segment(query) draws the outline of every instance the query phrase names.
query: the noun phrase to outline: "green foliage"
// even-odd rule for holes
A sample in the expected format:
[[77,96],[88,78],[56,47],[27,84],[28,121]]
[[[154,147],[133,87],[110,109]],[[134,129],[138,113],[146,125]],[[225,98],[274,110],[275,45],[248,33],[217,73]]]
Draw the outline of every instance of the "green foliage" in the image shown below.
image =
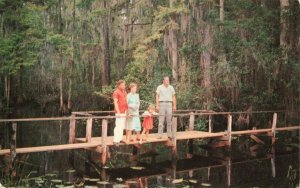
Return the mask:
[[79,8],[85,9],[90,8],[90,7],[95,0],[82,0],[80,1],[75,5]]
[[69,46],[70,42],[68,39],[68,38],[61,34],[50,34],[48,38],[48,42],[51,44],[59,51],[67,52],[69,50]]
[[99,9],[94,9],[91,13],[91,17],[94,18],[92,17],[106,16],[107,16],[107,15],[109,12],[109,10],[104,8],[97,8]]
[[198,117],[200,118],[197,118],[195,122],[195,126],[196,130],[203,131],[207,131],[208,130],[207,127],[208,123],[206,119],[202,118]]
[[[30,86],[23,91],[25,98],[37,101],[38,104],[43,104],[58,97],[57,73],[63,72],[64,94],[67,94],[68,79],[72,77],[72,99],[83,97],[87,104],[86,96],[97,94],[101,100],[110,96],[115,86],[115,81],[119,79],[125,79],[127,83],[138,82],[140,96],[144,101],[154,103],[155,88],[161,83],[161,78],[166,75],[172,76],[168,41],[167,37],[169,29],[174,30],[177,40],[179,78],[177,82],[170,81],[177,91],[178,108],[200,108],[209,107],[215,110],[243,109],[250,104],[257,109],[281,108],[285,106],[283,99],[287,100],[291,95],[298,105],[297,97],[299,92],[298,79],[299,65],[297,55],[295,51],[296,43],[283,48],[279,46],[280,23],[280,15],[288,19],[290,44],[295,38],[298,29],[293,26],[300,19],[296,16],[300,11],[299,6],[292,2],[290,7],[281,14],[279,2],[268,2],[240,0],[225,0],[225,20],[221,22],[219,16],[219,2],[210,0],[174,1],[172,7],[169,0],[137,1],[108,1],[104,9],[102,2],[91,0],[82,0],[76,1],[74,10],[74,1],[64,1],[60,10],[58,6],[58,1],[52,0],[46,0],[43,4],[36,1],[14,1],[0,0],[0,27],[0,76],[9,75],[19,76],[21,67],[25,67],[22,76],[24,83],[28,82]],[[103,50],[101,43],[102,21],[103,17],[108,18],[109,25],[107,29],[108,33],[110,85],[101,87],[102,59]],[[211,85],[208,89],[203,87],[203,79],[204,71],[201,59],[201,55],[209,50],[212,46],[210,69]],[[211,27],[213,37],[211,46],[204,45],[204,30],[207,25]],[[57,66],[57,56],[61,56],[62,66]],[[70,71],[70,64],[73,60],[73,72]],[[39,85],[39,88],[30,89],[32,85]],[[188,25],[183,32],[184,21]],[[189,15],[185,19],[182,15]]]
[[179,3],[173,7],[169,7],[161,6],[158,7],[158,11],[154,14],[156,15],[155,18],[157,20],[161,20],[168,19],[171,17],[169,16],[177,15],[183,13],[189,13],[189,9],[186,9],[188,8],[184,6],[184,3]]
[[19,15],[13,14],[10,9],[7,10],[8,14],[4,14],[3,19],[4,23],[6,23],[8,28],[15,24],[19,24],[17,29],[10,28],[12,32],[4,34],[0,37],[0,75],[9,75],[17,73],[21,66],[26,67],[32,66],[38,61],[39,57],[39,53],[40,49],[43,44],[45,37],[46,31],[43,26],[42,14],[41,13],[45,8],[29,3],[25,3],[23,7],[17,8],[17,12],[21,14]]

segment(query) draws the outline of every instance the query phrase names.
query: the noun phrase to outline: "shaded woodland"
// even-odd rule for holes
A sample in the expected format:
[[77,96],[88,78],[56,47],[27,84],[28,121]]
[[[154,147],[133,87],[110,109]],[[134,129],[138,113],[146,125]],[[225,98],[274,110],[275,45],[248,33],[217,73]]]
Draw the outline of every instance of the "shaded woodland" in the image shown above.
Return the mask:
[[128,82],[134,81],[138,83],[141,99],[148,102],[153,102],[155,89],[164,75],[169,75],[177,91],[178,109],[208,109],[219,111],[244,110],[251,106],[256,110],[278,110],[299,111],[300,103],[300,62],[300,3],[295,0],[279,0],[275,1],[259,0],[93,0],[0,0],[0,106],[1,114],[12,114],[23,106],[33,106],[35,110],[43,112],[43,116],[49,115],[48,108],[54,108],[57,114],[67,114],[72,110],[111,109],[111,94],[118,79],[124,79]]

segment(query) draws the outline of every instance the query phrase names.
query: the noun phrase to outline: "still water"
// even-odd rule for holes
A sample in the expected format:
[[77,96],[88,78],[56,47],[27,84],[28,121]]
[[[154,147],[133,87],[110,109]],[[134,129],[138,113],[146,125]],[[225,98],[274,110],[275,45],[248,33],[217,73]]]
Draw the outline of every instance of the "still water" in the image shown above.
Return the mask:
[[[144,151],[139,151],[137,155],[133,155],[132,146],[125,146],[117,148],[111,148],[111,157],[105,167],[101,167],[99,160],[100,156],[85,150],[63,151],[37,153],[18,155],[16,161],[13,166],[13,170],[7,169],[8,158],[4,157],[0,158],[1,166],[0,182],[6,187],[103,187],[107,188],[124,187],[130,188],[139,187],[187,187],[185,188],[199,187],[299,187],[299,136],[297,135],[287,143],[285,137],[279,138],[274,147],[265,145],[256,145],[248,138],[237,138],[234,143],[231,151],[225,148],[211,149],[204,146],[202,142],[195,142],[193,148],[193,154],[187,154],[187,142],[179,142],[178,157],[174,158],[171,153],[171,150],[163,146],[158,145],[154,146],[155,152],[146,149],[152,148],[149,144]],[[249,144],[241,145],[242,139],[246,140]]]

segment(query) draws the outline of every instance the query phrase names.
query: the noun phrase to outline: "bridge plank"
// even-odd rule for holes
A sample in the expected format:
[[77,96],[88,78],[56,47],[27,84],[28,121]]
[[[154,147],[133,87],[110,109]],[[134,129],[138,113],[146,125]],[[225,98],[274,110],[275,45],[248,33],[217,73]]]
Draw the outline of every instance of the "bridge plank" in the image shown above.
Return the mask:
[[[82,143],[68,144],[58,145],[46,146],[30,147],[20,148],[16,148],[16,152],[17,154],[26,153],[41,152],[50,151],[65,150],[74,149],[87,148],[91,148],[96,147],[101,145],[101,144],[96,142],[92,142],[90,143]],[[0,150],[0,155],[3,155],[10,154],[10,149],[2,149],[4,150]]]
[[[30,147],[22,148],[16,148],[16,154],[23,153],[42,152],[46,151],[67,150],[71,149],[90,148],[97,148],[101,147],[102,143],[102,137],[92,137],[91,142],[85,143],[87,138],[76,138],[75,140],[80,143],[71,144],[67,144],[47,146]],[[200,139],[204,138],[223,137],[228,133],[224,132],[212,133],[200,131],[184,131],[182,132],[177,132],[177,140]],[[233,135],[250,134],[257,133],[270,132],[273,130],[270,128],[266,129],[249,130],[239,131],[233,131],[231,134]],[[162,138],[163,139],[158,139],[159,134],[150,134],[148,139],[145,143],[165,142],[170,141],[165,133]],[[288,127],[276,127],[274,131],[288,131],[300,129],[300,126],[292,126]],[[110,146],[113,145],[113,136],[107,136],[106,142],[106,146]],[[10,149],[0,149],[0,155],[10,154]],[[137,141],[126,143],[131,145],[136,144],[141,144]],[[124,142],[120,145],[126,145]],[[124,138],[125,141],[125,135]]]
[[[220,137],[225,135],[226,134],[225,132],[211,133],[200,131],[185,131],[181,132],[177,132],[176,139],[179,140],[198,139],[205,138]],[[163,135],[162,139],[158,139],[159,135],[155,133],[151,134],[150,133],[147,141],[147,143],[160,142],[164,142],[168,141],[168,139],[167,134],[163,134]],[[108,136],[106,140],[106,145],[110,146],[113,145],[113,136]],[[102,137],[92,137],[92,142],[102,143]],[[85,138],[76,138],[76,141],[79,142],[85,142]],[[137,141],[134,141],[126,144],[136,144],[140,143]],[[123,140],[125,140],[125,136],[124,135]],[[121,145],[125,145],[123,142]]]

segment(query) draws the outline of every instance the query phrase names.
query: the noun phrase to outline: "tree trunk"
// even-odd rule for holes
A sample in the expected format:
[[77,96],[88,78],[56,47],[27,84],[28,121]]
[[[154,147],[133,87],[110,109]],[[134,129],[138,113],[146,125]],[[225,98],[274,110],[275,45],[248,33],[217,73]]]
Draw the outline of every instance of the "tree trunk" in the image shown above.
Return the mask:
[[176,82],[178,81],[178,65],[177,61],[178,59],[177,48],[177,44],[176,31],[174,29],[170,28],[169,31],[169,41],[170,39],[169,45],[170,43],[169,48],[171,61],[172,75],[173,80]]
[[200,55],[200,59],[199,64],[202,70],[202,81],[201,85],[205,88],[206,92],[206,103],[204,104],[204,108],[209,109],[212,101],[211,80],[211,71],[212,45],[213,41],[212,28],[211,24],[204,20],[204,11],[206,7],[202,4],[197,7],[196,11],[196,15],[195,15],[198,26],[198,33],[202,33],[202,35],[199,35],[199,41],[205,48],[206,49],[202,51]]
[[[187,42],[188,31],[189,19],[189,14],[185,13],[181,13],[181,17],[180,15],[181,21],[181,30],[180,28],[181,36],[181,46],[184,46]],[[180,83],[185,83],[186,67],[186,57],[184,55],[180,55],[180,60],[179,65],[178,76],[179,74],[178,78],[180,81]],[[187,84],[182,84],[185,85]]]
[[60,111],[63,115],[65,111],[64,99],[63,94],[63,61],[62,52],[59,52],[59,60],[58,58],[59,65],[61,68],[59,75],[59,83],[60,99]]
[[223,22],[224,20],[224,1],[226,0],[220,0],[220,21]]
[[62,1],[64,0],[59,0],[58,3],[58,15],[59,13],[58,17],[58,21],[59,25],[58,27],[58,31],[61,35],[63,32],[63,28],[62,13],[62,6],[63,8]]
[[92,62],[92,78],[91,82],[93,87],[95,87],[95,61],[96,61],[93,57]]
[[[111,15],[104,15],[106,16],[102,16],[100,24],[101,26],[101,32],[100,30],[101,38],[101,51],[102,51],[100,60],[101,68],[101,86],[105,86],[109,85],[110,81],[110,76],[109,71],[110,73],[109,66],[110,61],[109,44],[109,27],[108,23],[110,16]],[[107,1],[105,0],[103,0],[102,5],[103,8],[107,9]]]
[[73,66],[74,62],[75,61],[71,60],[69,62],[69,72],[70,70],[69,74],[68,93],[68,99],[67,104],[68,102],[67,107],[69,112],[71,111],[72,107],[72,80]]
[[127,42],[127,36],[128,24],[127,26],[125,21],[124,23],[123,38],[123,61],[125,61],[126,56]]
[[[172,75],[173,80],[176,82],[178,81],[178,53],[177,38],[176,31],[173,25],[174,23],[175,25],[176,21],[175,15],[171,15],[170,18],[171,25],[169,27],[169,46],[168,44],[170,56],[171,61]],[[173,8],[174,0],[170,0],[170,8]]]
[[72,14],[73,18],[72,27],[72,35],[71,40],[72,50],[72,54],[71,58],[72,58],[69,62],[69,78],[68,83],[69,81],[68,90],[68,99],[67,104],[68,112],[71,112],[72,106],[72,83],[73,65],[75,61],[74,58],[74,52],[75,48],[74,41],[74,31],[76,30],[75,25],[76,8],[76,4],[75,0],[73,0],[73,10]]
[[20,66],[19,72],[18,73],[19,75],[17,77],[17,88],[16,88],[18,95],[17,93],[16,100],[17,98],[16,104],[18,105],[22,103],[23,101],[23,70],[24,70],[23,66]]
[[6,102],[6,106],[9,107],[10,103],[10,89],[11,87],[10,76],[6,75],[4,78],[5,88],[4,97],[5,95]]
[[[288,19],[287,12],[289,9],[289,0],[280,0],[280,46],[282,49],[282,61],[287,61],[288,57],[287,49],[288,47]],[[279,61],[279,64],[275,66],[275,68],[273,71],[273,80],[276,80],[281,68],[282,62]]]
[[202,66],[203,70],[203,85],[204,87],[209,89],[211,86],[211,61],[212,43],[212,33],[210,24],[206,24],[204,31],[204,45],[206,48],[207,49],[203,51],[201,55],[200,64]]
[[286,14],[289,8],[289,0],[280,0],[280,32],[280,46],[283,47],[287,47],[288,43],[288,35],[287,37],[288,31],[288,23],[287,14]]
[[[64,76],[63,60],[63,53],[61,49],[58,49],[58,64],[60,68],[59,79],[59,84],[60,102],[60,111],[61,115],[64,115],[66,111],[65,105],[64,103],[63,86]],[[58,33],[63,34],[63,23],[62,14],[63,0],[59,0],[58,3],[58,8],[57,6],[58,12]]]

